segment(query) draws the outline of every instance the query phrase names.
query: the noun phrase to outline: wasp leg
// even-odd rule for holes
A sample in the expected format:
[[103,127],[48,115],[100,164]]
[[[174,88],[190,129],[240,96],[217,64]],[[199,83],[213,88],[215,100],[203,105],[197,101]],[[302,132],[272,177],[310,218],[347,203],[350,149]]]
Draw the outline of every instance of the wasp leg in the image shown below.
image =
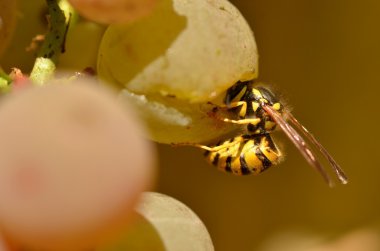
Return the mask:
[[245,114],[247,109],[247,103],[244,101],[236,101],[238,102],[233,102],[227,105],[219,105],[213,109],[212,113],[212,117],[213,117],[218,120],[225,121],[223,122],[230,123],[244,125],[250,124],[255,125],[259,124],[261,120],[260,118],[250,118],[232,119],[226,118],[216,114],[218,111],[218,109],[229,110],[229,109],[241,106],[241,112],[238,114],[242,117],[246,115]]
[[227,92],[224,101],[226,104],[230,104],[233,99],[237,97],[237,95],[243,91],[245,92],[245,91],[248,87],[249,84],[250,86],[251,81],[240,82],[240,81],[238,82],[227,90]]
[[229,123],[244,125],[248,124],[257,125],[259,122],[260,124],[261,119],[259,118],[254,118],[244,119],[234,120],[226,118],[219,118],[223,121]]
[[233,103],[219,105],[219,108],[226,108],[224,109],[234,108],[240,106],[246,106],[246,101],[237,101],[235,102],[231,102]]
[[229,141],[225,141],[222,145],[218,145],[214,146],[211,147],[199,144],[191,144],[191,146],[197,147],[205,150],[211,152],[215,152],[219,151],[223,149],[225,149],[237,144],[238,144],[245,140],[244,139],[243,137],[235,137]]
[[[259,118],[254,118],[234,119],[230,119],[222,117],[215,116],[216,119],[229,123],[244,125],[249,124],[257,125],[262,120]],[[241,106],[242,111],[246,112],[247,104],[245,101],[237,101],[239,102],[235,102],[228,104],[230,105],[221,105],[217,107],[223,109],[228,109],[237,107]]]
[[266,133],[265,135],[264,133],[265,140],[267,141],[267,145],[269,148],[271,152],[273,152],[279,159],[282,156],[281,151],[280,151],[270,135],[271,134]]

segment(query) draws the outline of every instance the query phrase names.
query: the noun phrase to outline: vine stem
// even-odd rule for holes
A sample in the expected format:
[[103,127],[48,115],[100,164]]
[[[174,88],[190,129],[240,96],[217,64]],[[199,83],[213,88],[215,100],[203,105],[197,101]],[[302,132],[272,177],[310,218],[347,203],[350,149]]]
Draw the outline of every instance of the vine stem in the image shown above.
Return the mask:
[[71,6],[64,0],[46,0],[47,5],[48,9],[49,21],[49,30],[45,37],[45,39],[39,51],[32,70],[30,76],[33,84],[38,85],[42,85],[53,76],[59,59],[59,55],[65,51],[65,40],[69,25],[70,19],[74,12]]
[[0,94],[7,92],[9,90],[9,86],[11,82],[11,78],[4,72],[2,68],[0,68]]

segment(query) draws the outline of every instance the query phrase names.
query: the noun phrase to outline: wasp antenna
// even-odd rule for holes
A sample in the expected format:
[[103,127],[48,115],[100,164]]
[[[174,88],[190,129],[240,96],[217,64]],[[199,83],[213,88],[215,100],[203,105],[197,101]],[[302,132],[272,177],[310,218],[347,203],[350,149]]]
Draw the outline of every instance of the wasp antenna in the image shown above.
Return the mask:
[[286,114],[291,122],[300,130],[301,130],[304,135],[314,144],[329,162],[333,168],[338,178],[342,184],[346,184],[348,183],[348,179],[344,171],[328,152],[314,136],[289,112],[286,113]]
[[326,171],[321,164],[317,159],[310,148],[305,141],[294,128],[289,125],[272,107],[262,103],[262,107],[280,127],[297,148],[310,165],[316,169],[321,175],[329,186],[332,187],[334,184]]

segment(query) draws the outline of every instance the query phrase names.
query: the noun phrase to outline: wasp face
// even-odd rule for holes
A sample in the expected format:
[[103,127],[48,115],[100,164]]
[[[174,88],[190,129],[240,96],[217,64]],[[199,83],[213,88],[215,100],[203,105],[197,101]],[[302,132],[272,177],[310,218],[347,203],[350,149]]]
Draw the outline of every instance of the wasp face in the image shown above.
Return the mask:
[[273,109],[281,113],[283,109],[283,105],[280,103],[278,98],[268,89],[264,87],[259,86],[252,89],[256,89],[251,92],[258,94],[256,96],[255,94],[255,99],[261,104],[266,103],[264,104],[268,105],[272,106]]
[[252,87],[246,91],[248,91],[243,99],[247,103],[247,107],[252,107],[253,111],[247,110],[246,116],[248,116],[260,118],[260,122],[256,126],[248,125],[248,131],[252,133],[256,133],[260,134],[264,133],[268,133],[272,131],[276,128],[276,124],[272,117],[266,111],[262,106],[270,106],[276,111],[282,114],[283,110],[283,105],[280,103],[278,98],[268,89],[264,87],[259,86],[257,87]]

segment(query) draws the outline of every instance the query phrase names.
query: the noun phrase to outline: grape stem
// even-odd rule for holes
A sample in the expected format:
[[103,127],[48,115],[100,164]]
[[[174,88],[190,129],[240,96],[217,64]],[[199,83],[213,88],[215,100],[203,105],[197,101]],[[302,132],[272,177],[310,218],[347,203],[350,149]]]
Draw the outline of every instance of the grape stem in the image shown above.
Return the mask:
[[7,92],[9,89],[10,84],[11,82],[11,78],[4,72],[2,68],[0,68],[0,94]]
[[30,78],[35,85],[42,85],[53,76],[57,63],[58,63],[59,55],[65,51],[65,40],[69,25],[71,17],[74,11],[70,5],[64,0],[46,0],[48,11],[49,30],[45,37],[45,39],[39,51],[36,59],[31,73]]

